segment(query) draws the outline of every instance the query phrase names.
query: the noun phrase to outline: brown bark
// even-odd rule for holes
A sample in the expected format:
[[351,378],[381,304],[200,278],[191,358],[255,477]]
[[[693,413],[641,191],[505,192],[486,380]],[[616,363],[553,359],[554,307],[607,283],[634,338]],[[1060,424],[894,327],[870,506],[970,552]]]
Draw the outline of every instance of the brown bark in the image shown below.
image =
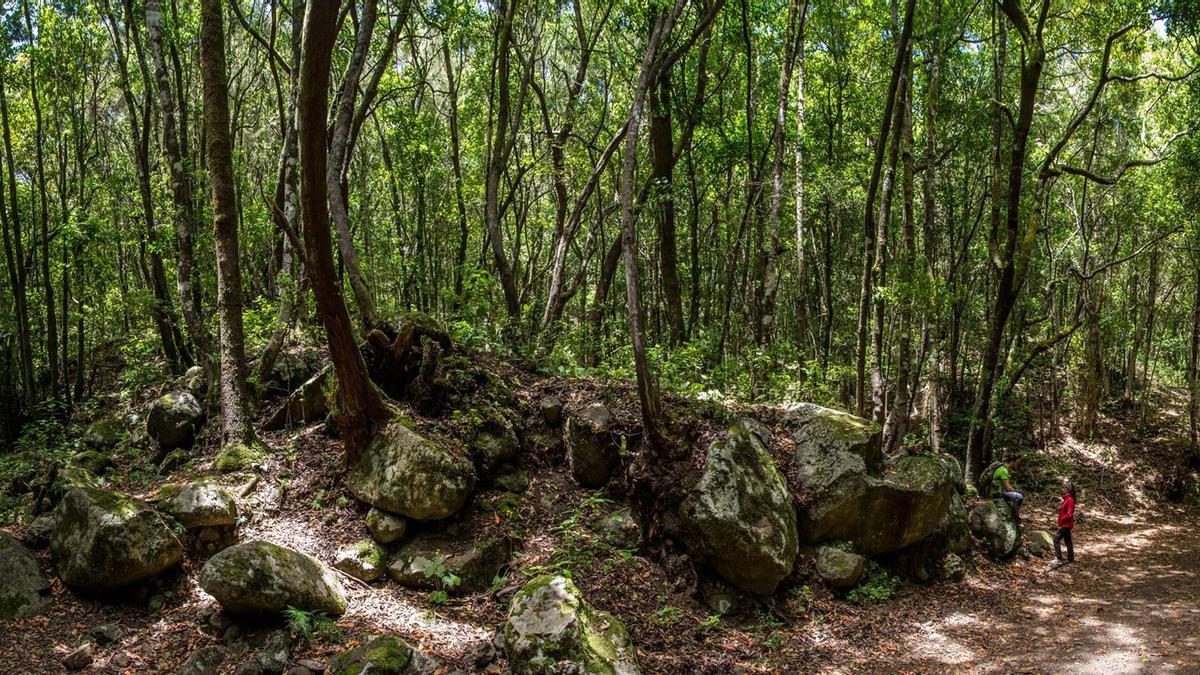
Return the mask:
[[207,165],[212,184],[213,232],[217,273],[220,368],[220,396],[222,415],[221,437],[223,446],[254,444],[258,442],[253,429],[251,404],[246,384],[247,370],[244,349],[241,278],[237,221],[238,215],[234,179],[224,37],[221,0],[200,0],[200,63],[202,76]]
[[331,54],[338,30],[338,0],[308,0],[300,72],[297,123],[300,140],[300,176],[305,248],[308,271],[319,314],[326,330],[331,359],[337,376],[339,402],[337,406],[338,425],[344,433],[348,464],[356,461],[360,450],[373,435],[377,425],[391,417],[391,412],[368,376],[364,360],[357,346],[354,329],[336,280],[330,241],[330,226],[325,187],[327,172],[326,130]]

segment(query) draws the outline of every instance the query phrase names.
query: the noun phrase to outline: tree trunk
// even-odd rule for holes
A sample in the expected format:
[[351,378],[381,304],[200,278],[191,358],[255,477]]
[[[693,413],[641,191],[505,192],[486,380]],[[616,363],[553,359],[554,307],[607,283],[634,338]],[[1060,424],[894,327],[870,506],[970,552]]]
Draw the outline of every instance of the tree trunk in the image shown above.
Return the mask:
[[207,164],[212,184],[213,232],[217,272],[220,367],[220,396],[222,415],[221,439],[223,447],[258,445],[254,431],[251,405],[246,385],[247,369],[244,350],[241,279],[237,222],[237,208],[233,168],[224,37],[221,0],[201,0],[200,33],[200,62],[202,75]]
[[359,452],[374,434],[376,426],[391,417],[391,412],[368,376],[364,360],[358,348],[352,323],[336,281],[330,238],[329,213],[326,202],[325,182],[327,177],[326,130],[331,54],[338,30],[338,0],[308,0],[300,72],[297,122],[299,137],[300,176],[305,249],[309,275],[320,316],[326,330],[331,359],[336,373],[338,388],[337,422],[345,438],[348,463],[356,462]]
[[679,278],[675,220],[676,212],[674,198],[673,173],[675,157],[671,109],[671,83],[669,71],[660,75],[656,90],[651,93],[650,136],[652,163],[652,179],[654,187],[660,266],[662,281],[662,290],[669,330],[669,345],[673,347],[682,343],[684,339],[682,293]]

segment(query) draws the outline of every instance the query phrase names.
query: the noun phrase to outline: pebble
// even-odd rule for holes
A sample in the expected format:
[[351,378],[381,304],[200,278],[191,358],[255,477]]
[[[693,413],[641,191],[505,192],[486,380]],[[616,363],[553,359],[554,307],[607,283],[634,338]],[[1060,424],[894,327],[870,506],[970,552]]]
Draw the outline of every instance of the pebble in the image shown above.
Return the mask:
[[90,643],[85,643],[73,651],[62,660],[62,664],[67,670],[76,671],[81,670],[92,664],[94,660],[93,651],[93,645]]

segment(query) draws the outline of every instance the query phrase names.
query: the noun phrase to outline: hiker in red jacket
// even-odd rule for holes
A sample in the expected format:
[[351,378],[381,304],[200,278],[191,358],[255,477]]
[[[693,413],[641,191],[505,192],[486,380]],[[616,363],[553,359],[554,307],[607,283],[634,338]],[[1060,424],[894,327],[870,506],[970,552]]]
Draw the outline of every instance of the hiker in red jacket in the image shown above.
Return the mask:
[[[1076,492],[1074,484],[1068,482],[1060,505],[1057,523],[1059,528],[1054,540],[1056,558],[1052,563],[1052,568],[1056,568],[1066,564],[1074,562],[1072,531],[1074,525]],[[1062,541],[1066,541],[1067,551],[1067,558],[1063,560],[1061,546]]]

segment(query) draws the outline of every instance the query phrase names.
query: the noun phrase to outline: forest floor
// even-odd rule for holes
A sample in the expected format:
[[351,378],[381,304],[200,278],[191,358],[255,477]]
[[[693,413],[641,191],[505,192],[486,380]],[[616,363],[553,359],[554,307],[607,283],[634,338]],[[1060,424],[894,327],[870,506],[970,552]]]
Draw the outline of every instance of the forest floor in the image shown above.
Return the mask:
[[[620,505],[620,495],[605,495],[577,487],[554,457],[526,457],[531,486],[518,498],[497,490],[481,491],[459,528],[477,534],[496,531],[520,542],[506,575],[491,591],[435,603],[428,594],[404,589],[385,579],[370,585],[347,581],[350,610],[313,642],[294,638],[291,657],[323,660],[373,634],[394,633],[466,672],[505,672],[504,656],[490,657],[493,634],[504,622],[508,595],[532,575],[569,568],[589,602],[618,616],[631,633],[644,672],[882,672],[1043,672],[1092,673],[1197,672],[1200,663],[1200,522],[1197,511],[1163,502],[1151,488],[1163,482],[1158,469],[1179,463],[1181,426],[1170,394],[1156,423],[1138,430],[1118,411],[1106,416],[1096,440],[1084,443],[1069,436],[1038,454],[1048,462],[1025,473],[1071,477],[1083,488],[1074,564],[1051,572],[1048,559],[1023,556],[1001,564],[973,555],[965,582],[901,586],[894,599],[862,606],[801,583],[768,599],[738,598],[734,611],[718,618],[705,604],[693,571],[677,550],[618,550],[597,535],[598,524]],[[117,599],[79,596],[56,580],[47,608],[35,618],[0,622],[0,671],[19,673],[61,672],[60,661],[102,623],[120,626],[123,638],[96,651],[96,672],[172,672],[204,646],[221,650],[220,665],[207,672],[234,672],[280,624],[242,625],[238,640],[213,627],[216,604],[196,583],[196,561],[140,593]],[[274,451],[247,504],[240,539],[266,539],[330,561],[335,548],[363,537],[365,508],[346,493],[340,482],[341,444],[315,426],[264,436]],[[1025,502],[1025,528],[1053,530],[1058,498],[1046,487]],[[151,497],[164,479],[146,481],[128,472],[110,476],[114,488]],[[604,385],[618,417],[634,417],[636,397],[627,385]],[[596,397],[600,386],[591,382],[554,383],[580,398]],[[518,394],[531,404],[541,392],[533,383]],[[203,462],[184,473],[203,475]]]

